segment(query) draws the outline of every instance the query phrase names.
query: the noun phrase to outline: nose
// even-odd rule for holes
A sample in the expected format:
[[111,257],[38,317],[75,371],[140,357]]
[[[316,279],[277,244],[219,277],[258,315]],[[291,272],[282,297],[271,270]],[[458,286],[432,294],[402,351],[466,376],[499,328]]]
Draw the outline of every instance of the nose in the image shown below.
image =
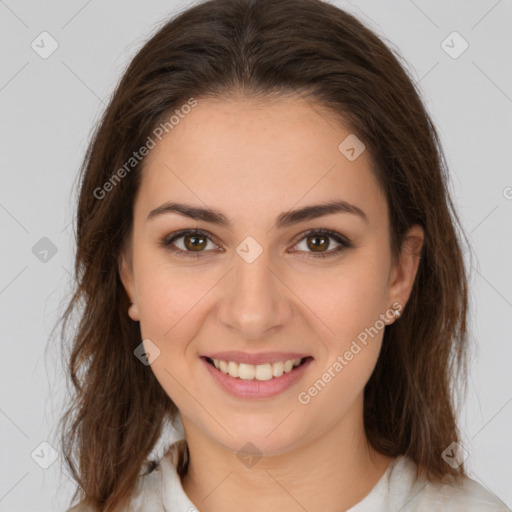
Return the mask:
[[237,255],[234,259],[234,268],[230,273],[222,290],[222,295],[217,311],[218,319],[225,328],[237,331],[237,336],[250,341],[262,340],[271,333],[283,329],[292,316],[293,308],[290,298],[292,294],[285,284],[283,276],[279,275],[279,271],[273,268],[265,251],[254,261],[249,263]]

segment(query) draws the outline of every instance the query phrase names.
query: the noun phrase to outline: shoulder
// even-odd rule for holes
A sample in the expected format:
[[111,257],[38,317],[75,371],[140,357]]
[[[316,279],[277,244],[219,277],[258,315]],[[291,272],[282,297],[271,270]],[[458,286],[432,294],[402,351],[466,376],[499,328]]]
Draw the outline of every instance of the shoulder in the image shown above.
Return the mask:
[[433,511],[454,512],[511,512],[509,508],[496,496],[482,485],[469,477],[465,477],[455,482],[446,483],[438,482],[429,482],[424,479],[415,481],[415,471],[416,467],[413,461],[405,457],[401,457],[396,463],[390,476],[389,489],[391,494],[402,495],[408,506],[404,508],[404,512],[429,512]]
[[420,492],[419,500],[424,502],[426,507],[431,503],[435,503],[443,506],[443,510],[447,512],[475,512],[479,511],[494,512],[510,512],[509,508],[496,496],[479,483],[470,478],[465,477],[457,484],[436,484],[428,483],[425,487],[423,497]]
[[[128,504],[123,510],[123,512],[164,512],[163,495],[164,488],[170,489],[177,494],[177,504],[181,505],[183,501],[187,502],[176,472],[176,468],[180,468],[187,464],[188,460],[188,451],[185,439],[179,439],[166,448],[165,452],[156,460],[147,459],[141,469],[137,483]],[[93,508],[81,502],[80,502],[65,512],[96,512]]]

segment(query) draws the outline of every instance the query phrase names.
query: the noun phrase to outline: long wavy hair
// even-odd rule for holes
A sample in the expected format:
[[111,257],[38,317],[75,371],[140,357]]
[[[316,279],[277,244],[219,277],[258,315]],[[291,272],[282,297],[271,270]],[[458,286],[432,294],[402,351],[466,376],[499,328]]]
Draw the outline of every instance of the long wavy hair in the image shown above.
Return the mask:
[[178,409],[164,391],[151,370],[134,356],[134,349],[142,342],[139,324],[127,316],[129,301],[120,279],[118,260],[132,226],[134,197],[138,189],[144,157],[127,170],[126,163],[145,144],[155,128],[189,100],[213,97],[228,100],[235,94],[261,99],[294,93],[322,105],[362,140],[371,157],[372,169],[386,196],[390,214],[390,237],[393,256],[398,257],[408,228],[417,223],[424,228],[425,240],[412,293],[399,321],[386,327],[379,359],[364,392],[364,425],[369,444],[380,453],[394,457],[405,454],[417,464],[419,473],[431,481],[467,476],[463,464],[454,469],[442,459],[442,451],[460,439],[456,418],[458,390],[466,394],[468,279],[461,247],[463,232],[450,196],[446,159],[435,127],[421,100],[418,83],[400,62],[400,54],[352,15],[322,0],[211,0],[195,5],[164,23],[131,60],[94,131],[81,167],[75,230],[76,248],[73,294],[60,319],[68,383],[72,383],[72,395],[59,424],[64,459],[78,485],[72,501],[78,496],[96,511],[118,511],[133,494],[143,464],[159,437],[165,419],[175,420]]

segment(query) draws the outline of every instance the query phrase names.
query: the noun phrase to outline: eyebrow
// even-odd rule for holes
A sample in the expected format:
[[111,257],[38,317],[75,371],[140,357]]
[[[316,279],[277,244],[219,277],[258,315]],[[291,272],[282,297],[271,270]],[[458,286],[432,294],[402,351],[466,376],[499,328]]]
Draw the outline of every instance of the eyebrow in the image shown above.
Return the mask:
[[[347,213],[359,216],[368,224],[369,220],[367,216],[363,210],[356,206],[343,200],[338,200],[330,202],[307,206],[299,209],[282,212],[277,218],[275,224],[278,229],[286,228],[301,222],[321,217],[326,215],[338,213]],[[148,221],[162,215],[170,213],[176,213],[195,220],[199,220],[231,229],[231,224],[228,218],[221,212],[215,209],[199,207],[177,202],[168,202],[150,211],[147,218]]]

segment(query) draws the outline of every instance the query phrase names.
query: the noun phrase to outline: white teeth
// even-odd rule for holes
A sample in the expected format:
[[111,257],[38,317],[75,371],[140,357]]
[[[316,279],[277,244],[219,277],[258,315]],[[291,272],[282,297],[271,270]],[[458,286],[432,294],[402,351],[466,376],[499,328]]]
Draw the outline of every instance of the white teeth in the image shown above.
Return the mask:
[[284,366],[283,362],[277,362],[272,364],[272,373],[273,377],[280,377],[283,373],[284,370],[283,369]]
[[[238,370],[238,377],[241,379],[246,380],[250,380],[254,379],[256,370],[254,366],[255,365],[244,364],[240,364]],[[235,364],[237,363],[232,363]]]
[[256,366],[255,376],[256,380],[263,381],[264,381],[272,379],[272,365],[268,363],[267,364],[259,365]]
[[294,362],[293,360],[288,360],[284,362],[284,364],[283,368],[285,373],[289,372],[292,370]]
[[239,378],[245,380],[252,380],[265,381],[282,376],[283,373],[287,373],[300,364],[301,358],[291,360],[268,363],[258,365],[254,365],[242,363],[239,364],[235,362],[213,359],[214,366],[222,372],[235,378]]
[[227,373],[234,377],[239,377],[239,365],[234,362],[229,362],[228,365],[227,369],[228,369]]

